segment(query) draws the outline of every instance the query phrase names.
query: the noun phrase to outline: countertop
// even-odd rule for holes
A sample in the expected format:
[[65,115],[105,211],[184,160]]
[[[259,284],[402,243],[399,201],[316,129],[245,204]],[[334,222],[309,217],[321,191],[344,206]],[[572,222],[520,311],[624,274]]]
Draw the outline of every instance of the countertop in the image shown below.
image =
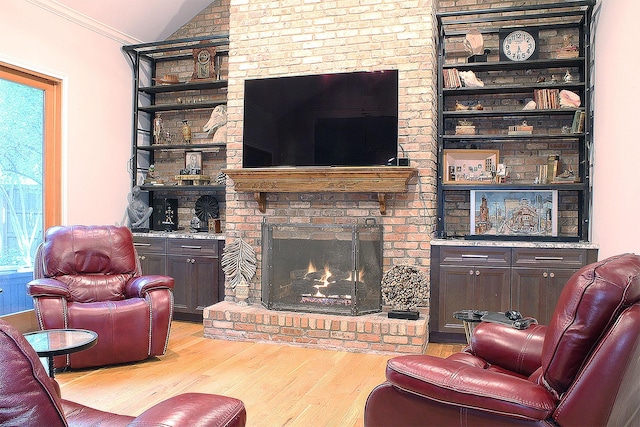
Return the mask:
[[493,240],[479,240],[457,239],[432,239],[430,242],[432,246],[457,246],[480,247],[501,247],[526,248],[561,249],[599,249],[598,245],[591,242],[552,242],[530,241]]
[[184,230],[180,230],[171,232],[159,231],[154,231],[152,230],[147,233],[140,232],[136,232],[132,233],[134,237],[156,237],[182,239],[194,239],[217,240],[225,240],[225,233],[214,233],[204,232],[196,233]]

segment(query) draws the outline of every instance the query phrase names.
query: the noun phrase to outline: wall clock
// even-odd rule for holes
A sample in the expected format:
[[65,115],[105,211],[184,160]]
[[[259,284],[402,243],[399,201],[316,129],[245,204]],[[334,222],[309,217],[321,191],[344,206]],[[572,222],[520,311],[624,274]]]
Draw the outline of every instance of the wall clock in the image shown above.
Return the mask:
[[539,39],[539,32],[537,28],[525,27],[527,28],[516,28],[500,29],[499,33],[500,53],[500,61],[514,61],[518,62],[530,60],[538,58],[540,46]]
[[214,79],[216,75],[215,72],[215,67],[214,60],[216,53],[216,47],[209,47],[207,48],[197,48],[193,49],[194,69],[192,80],[207,79]]

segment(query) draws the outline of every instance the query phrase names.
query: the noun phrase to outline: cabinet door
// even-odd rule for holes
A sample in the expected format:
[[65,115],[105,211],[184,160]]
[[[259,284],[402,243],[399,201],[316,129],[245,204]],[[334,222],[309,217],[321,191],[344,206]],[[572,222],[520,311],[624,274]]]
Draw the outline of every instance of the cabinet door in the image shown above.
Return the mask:
[[540,324],[546,324],[545,319],[548,319],[547,308],[549,304],[555,305],[550,294],[550,290],[548,276],[548,269],[542,268],[514,268],[512,271],[512,295],[511,308],[520,312],[523,316],[536,318]]
[[140,262],[143,274],[147,275],[151,274],[166,275],[165,250],[165,239],[156,237],[140,237],[136,236],[134,239],[134,246],[138,254],[138,258]]
[[191,282],[191,297],[190,312],[195,313],[202,314],[204,308],[217,302],[218,282],[218,277],[217,258],[207,257],[192,257],[190,276]]
[[438,332],[459,333],[463,335],[464,331],[462,322],[453,317],[453,313],[457,311],[474,308],[468,305],[473,295],[473,285],[475,280],[473,267],[451,266],[441,266],[439,276],[439,293]]
[[472,299],[469,303],[472,309],[492,311],[493,312],[503,312],[508,310],[510,306],[510,268],[495,268],[479,267],[474,269],[475,280]]
[[162,254],[146,253],[139,251],[138,254],[143,274],[146,275],[165,275],[165,256]]
[[510,268],[496,268],[469,266],[441,266],[440,270],[439,319],[439,332],[464,333],[462,322],[452,317],[454,312],[468,309],[494,311],[505,311],[509,309],[510,295]]
[[217,302],[218,284],[218,277],[217,258],[200,256],[169,255],[167,258],[167,267],[168,275],[174,277],[175,282],[174,289],[174,308],[175,312],[180,313],[197,314],[201,315],[204,308]]
[[173,291],[174,299],[174,311],[177,313],[190,313],[191,295],[191,289],[192,285],[191,280],[191,256],[171,255],[167,255],[167,275],[174,278],[174,287]]

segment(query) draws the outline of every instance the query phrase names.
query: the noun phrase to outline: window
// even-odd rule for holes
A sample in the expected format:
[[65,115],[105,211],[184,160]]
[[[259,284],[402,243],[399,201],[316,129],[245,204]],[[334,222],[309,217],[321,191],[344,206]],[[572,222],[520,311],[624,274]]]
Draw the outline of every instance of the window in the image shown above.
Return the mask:
[[0,315],[32,308],[31,298],[26,295],[26,283],[31,279],[36,248],[42,240],[43,230],[52,225],[60,223],[61,212],[60,175],[61,100],[59,80],[22,69],[0,63],[0,290]]

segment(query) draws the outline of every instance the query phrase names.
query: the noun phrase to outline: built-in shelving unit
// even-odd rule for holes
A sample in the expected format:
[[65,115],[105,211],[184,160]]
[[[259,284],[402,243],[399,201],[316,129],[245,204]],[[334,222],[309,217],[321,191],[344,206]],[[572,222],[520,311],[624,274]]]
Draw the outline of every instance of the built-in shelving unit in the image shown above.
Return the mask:
[[[558,192],[558,235],[553,238],[558,241],[588,241],[591,197],[592,115],[591,100],[593,88],[590,74],[591,62],[591,14],[594,2],[590,0],[534,5],[437,13],[439,38],[438,49],[438,218],[437,237],[442,238],[482,238],[469,229],[470,224],[460,219],[461,206],[468,206],[470,192],[477,190],[552,190]],[[445,150],[496,150],[500,152],[500,163],[505,163],[508,173],[506,177],[480,183],[451,182],[446,176],[452,170],[446,170]],[[499,60],[500,31],[530,28],[539,34],[538,44],[539,56],[535,59],[520,61]],[[524,109],[524,105],[535,98],[534,92],[545,89],[572,92],[581,98],[579,107]],[[558,173],[570,170],[576,177],[573,182],[542,182],[537,180],[539,168],[547,163],[547,157],[557,155],[559,159]],[[460,54],[466,34],[477,29],[484,38],[486,56],[466,58]],[[461,71],[472,72],[485,85],[473,87],[447,84],[445,76]],[[566,39],[575,44],[575,57],[559,57],[558,52]],[[531,134],[510,134],[508,128],[519,124],[534,126]],[[459,123],[476,127],[474,134],[458,134],[456,127]],[[584,121],[579,131],[573,126],[577,113],[584,113]],[[523,238],[535,240],[535,236]]]

